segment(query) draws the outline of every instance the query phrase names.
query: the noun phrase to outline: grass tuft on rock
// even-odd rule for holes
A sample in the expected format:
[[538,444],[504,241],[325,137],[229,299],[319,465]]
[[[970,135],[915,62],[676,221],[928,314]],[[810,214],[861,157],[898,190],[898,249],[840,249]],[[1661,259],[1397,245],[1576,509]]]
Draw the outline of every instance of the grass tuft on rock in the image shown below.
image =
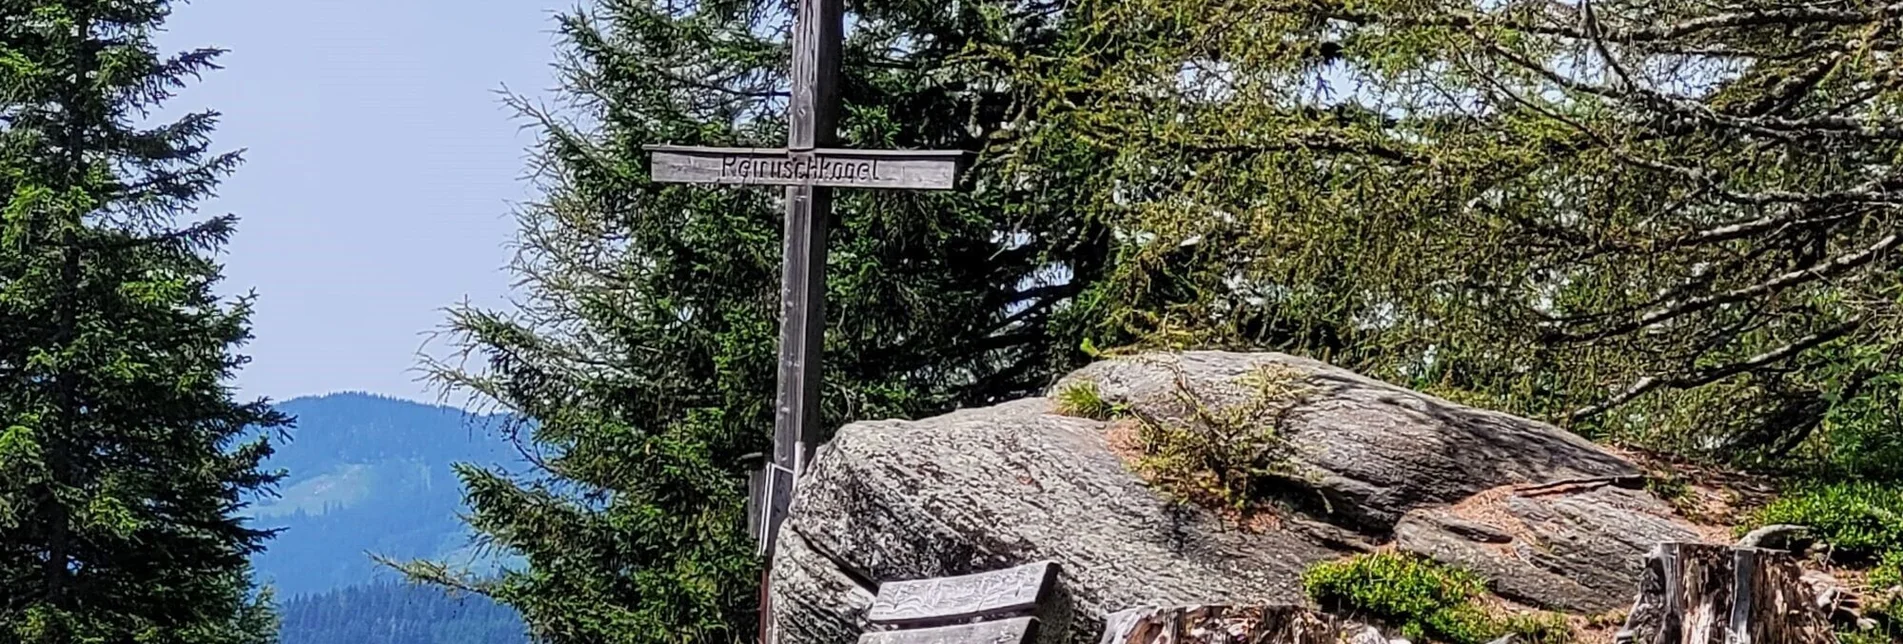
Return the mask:
[[1437,563],[1412,554],[1384,552],[1317,564],[1306,571],[1303,581],[1307,595],[1326,608],[1389,623],[1399,628],[1402,635],[1410,640],[1456,644],[1484,644],[1511,633],[1523,644],[1561,644],[1572,641],[1572,630],[1562,615],[1542,613],[1495,616],[1477,602],[1488,593],[1484,581],[1471,572]]
[[1289,446],[1279,430],[1284,415],[1312,390],[1303,371],[1281,365],[1265,365],[1238,380],[1240,401],[1217,405],[1192,388],[1180,372],[1175,382],[1174,403],[1182,412],[1173,418],[1159,418],[1133,410],[1131,414],[1141,421],[1138,437],[1144,456],[1137,465],[1142,475],[1180,500],[1231,511],[1244,512],[1257,500],[1257,487],[1266,478],[1290,474]]
[[1081,380],[1067,384],[1057,393],[1055,403],[1057,414],[1101,421],[1109,421],[1126,415],[1128,411],[1126,406],[1106,400],[1095,382]]

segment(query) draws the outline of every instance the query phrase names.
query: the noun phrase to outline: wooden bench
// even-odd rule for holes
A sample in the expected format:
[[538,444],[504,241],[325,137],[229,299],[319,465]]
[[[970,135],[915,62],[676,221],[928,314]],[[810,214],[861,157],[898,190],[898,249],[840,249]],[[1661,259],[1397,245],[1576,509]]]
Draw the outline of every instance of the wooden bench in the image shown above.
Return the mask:
[[867,613],[867,619],[877,630],[862,635],[858,644],[1030,644],[1036,637],[1038,622],[1037,613],[1052,591],[1057,573],[1057,564],[1047,561],[1000,570],[953,577],[890,582],[882,584]]

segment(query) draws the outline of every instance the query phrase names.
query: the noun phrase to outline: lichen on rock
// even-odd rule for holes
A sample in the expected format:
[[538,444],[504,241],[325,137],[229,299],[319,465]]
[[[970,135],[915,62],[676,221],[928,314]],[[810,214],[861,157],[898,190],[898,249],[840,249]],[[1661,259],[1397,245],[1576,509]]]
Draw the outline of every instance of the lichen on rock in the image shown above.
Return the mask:
[[[1394,543],[1398,526],[1521,558],[1517,562],[1471,559],[1490,585],[1514,586],[1500,575],[1529,575],[1554,561],[1584,566],[1558,551],[1598,541],[1532,533],[1477,517],[1450,517],[1439,511],[1491,490],[1579,481],[1628,481],[1642,478],[1633,463],[1550,425],[1456,404],[1311,360],[1273,353],[1184,352],[1143,354],[1101,361],[1059,380],[1049,398],[1034,398],[914,420],[849,423],[819,453],[801,480],[781,541],[798,543],[775,556],[771,594],[782,643],[848,644],[863,597],[883,581],[957,575],[1049,559],[1060,566],[1056,609],[1042,629],[1045,641],[1092,642],[1110,613],[1141,607],[1305,604],[1300,577],[1311,565]],[[1167,454],[1168,429],[1190,432],[1178,471],[1202,472],[1230,491],[1274,497],[1285,510],[1259,523],[1240,527],[1220,509],[1185,502],[1130,461]],[[1615,488],[1571,501],[1529,501],[1525,511],[1588,522],[1594,513],[1657,528],[1641,491]],[[1611,595],[1624,578],[1623,547],[1606,550],[1605,579],[1586,584],[1595,600]],[[1216,473],[1226,463],[1249,471]]]

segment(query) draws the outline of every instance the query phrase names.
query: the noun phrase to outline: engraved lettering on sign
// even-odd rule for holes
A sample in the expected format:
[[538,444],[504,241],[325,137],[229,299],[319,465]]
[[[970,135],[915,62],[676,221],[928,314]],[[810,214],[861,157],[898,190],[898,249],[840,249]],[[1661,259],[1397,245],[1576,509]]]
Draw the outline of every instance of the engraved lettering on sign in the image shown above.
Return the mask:
[[652,178],[661,182],[760,185],[803,185],[869,188],[945,190],[952,188],[965,155],[959,152],[819,149],[798,151],[746,148],[688,148],[669,146],[648,146],[652,153]]
[[854,182],[890,182],[900,179],[888,171],[883,171],[881,160],[842,161],[822,158],[818,159],[768,159],[730,156],[721,160],[719,179],[723,180],[764,178],[807,182],[819,180]]

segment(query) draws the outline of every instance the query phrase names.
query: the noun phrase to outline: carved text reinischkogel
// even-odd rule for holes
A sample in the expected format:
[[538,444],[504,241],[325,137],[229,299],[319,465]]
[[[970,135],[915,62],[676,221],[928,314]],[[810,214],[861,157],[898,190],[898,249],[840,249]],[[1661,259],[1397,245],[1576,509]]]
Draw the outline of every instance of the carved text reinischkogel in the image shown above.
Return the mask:
[[747,179],[752,178],[809,181],[819,180],[872,182],[893,180],[897,177],[881,175],[879,160],[833,160],[822,158],[783,158],[727,157],[722,162],[721,177]]

